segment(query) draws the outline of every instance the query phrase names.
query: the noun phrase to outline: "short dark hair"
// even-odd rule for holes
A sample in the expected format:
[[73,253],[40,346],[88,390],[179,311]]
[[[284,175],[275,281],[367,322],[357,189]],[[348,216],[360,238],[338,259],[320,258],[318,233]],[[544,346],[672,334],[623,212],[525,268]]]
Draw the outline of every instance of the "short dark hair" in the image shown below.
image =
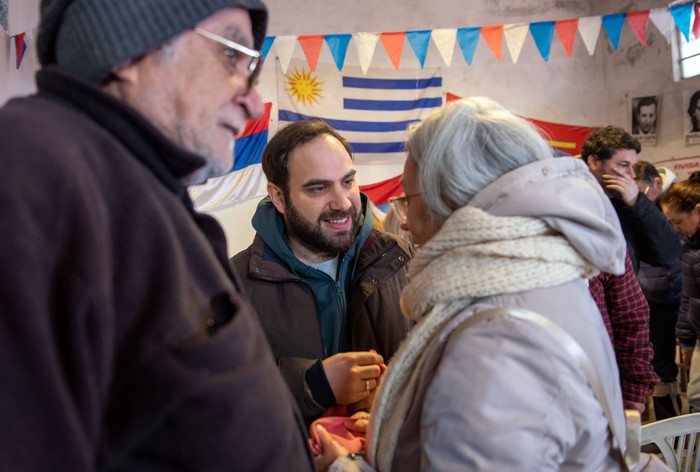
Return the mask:
[[637,103],[636,110],[638,112],[640,111],[642,106],[648,106],[652,105],[657,106],[657,100],[655,96],[649,96],[645,97],[641,97]]
[[607,160],[613,157],[618,151],[628,149],[634,149],[638,154],[641,150],[641,145],[639,141],[623,129],[616,126],[608,126],[592,132],[586,139],[581,150],[581,157],[587,163],[590,156],[594,155],[600,160]]
[[288,162],[289,153],[298,147],[308,143],[320,136],[329,135],[337,139],[344,147],[353,160],[353,155],[349,142],[323,120],[317,119],[308,119],[292,123],[279,130],[271,139],[263,151],[262,160],[262,167],[267,180],[281,188],[286,195],[288,191],[289,175]]
[[640,181],[648,182],[652,182],[654,178],[661,176],[655,166],[651,163],[647,161],[639,160],[634,166],[635,176],[635,180]]

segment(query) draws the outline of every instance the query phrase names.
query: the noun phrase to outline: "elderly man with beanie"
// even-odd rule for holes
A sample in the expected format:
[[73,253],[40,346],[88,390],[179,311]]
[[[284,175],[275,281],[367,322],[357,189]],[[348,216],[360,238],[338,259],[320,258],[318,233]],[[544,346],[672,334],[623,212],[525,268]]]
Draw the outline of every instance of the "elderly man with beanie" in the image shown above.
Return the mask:
[[268,13],[260,0],[42,0],[37,50],[43,67],[36,75],[38,94],[10,101],[0,112],[1,159],[0,194],[5,202],[1,216],[0,343],[4,368],[0,377],[0,412],[6,437],[0,450],[0,470],[65,471],[251,471],[313,470],[301,419],[276,366],[252,308],[227,260],[225,236],[213,218],[195,212],[185,187],[231,169],[235,134],[242,131],[246,120],[261,115],[262,104],[254,85],[261,66],[260,48],[265,34]]

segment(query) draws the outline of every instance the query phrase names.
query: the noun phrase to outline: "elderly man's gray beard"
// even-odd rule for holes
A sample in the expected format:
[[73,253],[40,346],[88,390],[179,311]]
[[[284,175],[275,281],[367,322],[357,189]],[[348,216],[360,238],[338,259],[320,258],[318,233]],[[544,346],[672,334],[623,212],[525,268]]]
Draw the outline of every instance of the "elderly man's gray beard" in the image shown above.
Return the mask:
[[221,176],[229,172],[233,167],[233,158],[235,146],[235,140],[232,138],[229,148],[229,156],[232,156],[230,161],[225,166],[221,161],[221,160],[210,154],[207,154],[207,150],[195,150],[191,151],[205,159],[205,165],[199,168],[192,173],[182,178],[181,180],[185,186],[197,185],[205,183],[208,179]]
[[[204,183],[209,179],[221,176],[231,171],[233,167],[234,161],[235,139],[231,138],[226,156],[221,156],[216,153],[208,146],[193,137],[190,141],[194,144],[185,148],[189,151],[200,156],[205,160],[205,164],[192,173],[182,178],[181,181],[187,186],[196,185]],[[178,142],[181,146],[186,141],[182,139],[181,129],[178,129]]]

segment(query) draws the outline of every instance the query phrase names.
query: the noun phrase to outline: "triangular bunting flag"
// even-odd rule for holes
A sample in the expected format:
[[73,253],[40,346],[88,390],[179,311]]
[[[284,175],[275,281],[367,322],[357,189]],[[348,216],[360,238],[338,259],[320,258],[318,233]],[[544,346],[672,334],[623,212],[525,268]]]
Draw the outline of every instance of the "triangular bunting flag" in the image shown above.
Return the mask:
[[555,30],[560,41],[566,52],[568,57],[571,58],[572,56],[576,32],[578,28],[578,19],[571,19],[567,20],[560,20],[555,23]]
[[531,23],[529,28],[538,49],[542,57],[546,61],[548,61],[553,37],[555,24],[554,21],[546,21],[544,22],[537,22]]
[[274,42],[275,38],[275,36],[267,36],[264,41],[261,50],[262,55],[264,60],[267,56]]
[[286,73],[297,43],[297,36],[277,36],[275,42],[275,46],[282,71]]
[[15,41],[16,59],[16,69],[19,69],[23,58],[27,48],[25,40],[25,33],[21,33],[14,36]]
[[696,39],[700,36],[700,3],[695,3],[694,8],[694,17],[693,21],[692,30],[693,34]]
[[589,55],[593,55],[595,50],[601,27],[602,21],[600,16],[596,16],[592,17],[579,18],[578,30],[589,54]]
[[499,25],[495,26],[486,26],[481,28],[481,33],[485,40],[496,57],[500,60],[502,56],[503,29],[503,25]]
[[320,53],[324,38],[323,35],[299,35],[298,39],[310,68],[312,72],[316,70]]
[[513,63],[517,63],[520,54],[528,33],[528,28],[527,24],[521,24],[513,24],[505,25],[504,30],[505,41]]
[[646,46],[646,42],[648,22],[650,11],[646,10],[642,11],[631,12],[627,13],[627,20],[632,30],[642,46]]
[[431,35],[431,30],[422,30],[420,31],[411,31],[406,33],[406,37],[420,63],[421,67],[423,69],[426,58]]
[[478,42],[481,29],[480,27],[471,27],[469,28],[461,28],[457,29],[457,41],[459,44],[463,55],[468,65],[471,65]]
[[380,34],[380,38],[384,46],[395,69],[399,68],[403,46],[404,41],[406,34],[405,32],[385,32]]
[[693,3],[687,3],[685,4],[675,5],[670,7],[671,14],[675,22],[677,27],[685,37],[686,41],[689,41],[689,34],[692,11],[693,7]]
[[619,14],[604,15],[602,18],[602,22],[603,26],[607,33],[612,44],[614,49],[617,50],[621,33],[625,18],[625,13],[617,13]]
[[379,33],[355,33],[353,36],[353,41],[356,47],[359,61],[362,72],[366,74],[373,57],[379,37]]
[[432,35],[432,39],[446,66],[450,66],[453,57],[457,32],[456,28],[447,28],[445,29],[434,29]]
[[352,36],[349,34],[335,34],[331,35],[326,35],[325,39],[336,65],[339,71],[343,69],[346,55],[349,43]]
[[669,45],[671,41],[671,37],[673,30],[673,19],[668,9],[666,8],[659,8],[650,10],[650,19],[659,31],[665,38]]

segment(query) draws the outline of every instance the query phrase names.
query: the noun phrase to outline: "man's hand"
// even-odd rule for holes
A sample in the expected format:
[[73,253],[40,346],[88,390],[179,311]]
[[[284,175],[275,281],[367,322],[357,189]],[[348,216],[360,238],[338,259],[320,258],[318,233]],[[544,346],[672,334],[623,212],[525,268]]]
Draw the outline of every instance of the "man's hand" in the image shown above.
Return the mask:
[[631,401],[625,400],[624,403],[624,408],[627,409],[632,409],[636,410],[642,415],[646,408],[646,405],[643,403],[639,403]]
[[605,189],[610,190],[619,194],[626,206],[632,206],[637,202],[639,190],[635,180],[628,176],[608,174],[603,174],[603,184]]
[[365,352],[349,352],[336,354],[322,361],[323,368],[338,405],[348,405],[364,399],[377,387],[382,371],[383,357],[375,352],[369,351]]

